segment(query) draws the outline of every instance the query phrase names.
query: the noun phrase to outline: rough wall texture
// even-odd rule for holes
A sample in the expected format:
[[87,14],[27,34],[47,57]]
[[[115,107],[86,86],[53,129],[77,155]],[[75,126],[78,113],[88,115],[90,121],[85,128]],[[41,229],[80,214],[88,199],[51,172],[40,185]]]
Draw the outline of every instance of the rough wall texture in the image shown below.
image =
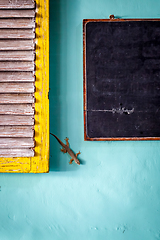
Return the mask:
[[107,18],[111,14],[124,18],[159,18],[160,1],[145,0],[123,0],[119,1],[115,0],[50,0],[50,131],[56,134],[62,139],[69,137],[72,150],[76,152],[81,151],[80,157],[83,164],[79,166],[75,164],[70,165],[68,156],[60,152],[58,143],[51,136],[50,147],[50,174],[0,174],[0,240],[6,240],[82,240],[151,240],[156,240],[160,238],[160,142],[156,141],[140,142],[83,142],[82,79],[82,18]]

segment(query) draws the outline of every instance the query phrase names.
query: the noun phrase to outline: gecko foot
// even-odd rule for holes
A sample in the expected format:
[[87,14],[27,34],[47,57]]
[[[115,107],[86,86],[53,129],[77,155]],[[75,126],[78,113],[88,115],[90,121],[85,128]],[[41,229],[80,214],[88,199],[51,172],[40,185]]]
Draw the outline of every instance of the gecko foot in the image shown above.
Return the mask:
[[68,143],[69,138],[66,137],[64,140],[66,141],[66,145],[69,146],[69,141]]
[[67,150],[63,148],[59,149],[62,151],[60,152],[67,153]]
[[80,150],[77,154],[76,152],[76,157],[80,154],[81,154]]
[[70,160],[69,164],[73,164],[71,163],[75,160],[71,159]]

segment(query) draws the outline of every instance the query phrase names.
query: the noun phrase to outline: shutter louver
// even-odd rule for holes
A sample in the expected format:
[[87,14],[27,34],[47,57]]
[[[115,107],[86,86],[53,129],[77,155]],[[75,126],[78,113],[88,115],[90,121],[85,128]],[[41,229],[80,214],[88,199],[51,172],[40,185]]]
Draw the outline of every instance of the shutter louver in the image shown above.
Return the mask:
[[34,107],[35,99],[34,95],[35,87],[35,75],[34,77],[35,66],[35,4],[34,0],[0,0],[0,157],[33,157],[35,144],[34,137]]

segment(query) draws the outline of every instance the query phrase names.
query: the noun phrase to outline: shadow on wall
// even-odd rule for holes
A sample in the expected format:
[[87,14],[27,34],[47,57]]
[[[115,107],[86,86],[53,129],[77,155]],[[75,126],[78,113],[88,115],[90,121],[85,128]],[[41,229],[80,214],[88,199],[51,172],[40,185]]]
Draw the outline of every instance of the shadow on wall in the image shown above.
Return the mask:
[[[62,91],[61,87],[63,83],[62,81],[65,75],[66,77],[66,72],[67,52],[66,40],[67,36],[66,28],[64,27],[65,23],[66,15],[66,1],[63,2],[63,9],[61,5],[61,1],[57,0],[54,1],[50,1],[50,60],[50,91],[49,95],[50,109],[50,132],[56,134],[60,139],[61,132],[61,125],[62,119],[61,113],[62,111],[61,100]],[[61,146],[54,137],[50,135],[50,171],[74,171],[77,169],[78,165],[74,163],[71,165],[69,164],[70,158],[67,154],[63,154],[60,150]],[[64,138],[60,140],[64,142]],[[63,84],[63,90],[65,87]]]
[[[55,134],[59,134],[60,132],[60,108],[61,106],[59,102],[60,84],[60,36],[60,1],[50,1],[50,53],[49,57],[50,63],[50,91],[49,95],[50,107],[50,132],[54,132]],[[55,151],[55,147],[51,147],[56,145],[55,144],[55,138],[54,140],[52,136],[50,136],[50,170],[58,171],[59,169],[59,155],[58,151]]]
[[[63,129],[65,124],[64,115],[66,112],[68,115],[67,103],[64,102],[64,99],[66,99],[66,96],[64,96],[67,85],[66,78],[67,80],[67,66],[69,59],[67,46],[68,39],[67,16],[67,0],[63,0],[63,6],[61,1],[55,0],[50,2],[50,56],[50,91],[49,95],[50,109],[50,132],[56,135],[60,138],[60,140],[64,142],[64,138],[69,136],[64,136],[60,133],[62,133],[62,125],[63,123]],[[50,171],[75,171],[79,169],[78,165],[74,163],[71,165],[69,164],[70,158],[67,154],[63,154],[60,150],[61,146],[54,137],[50,135]],[[85,164],[80,154],[79,158],[82,165]],[[81,25],[78,32],[81,33]],[[72,142],[69,141],[71,145],[71,149],[72,148]],[[81,43],[79,43],[79,47],[81,47]],[[78,37],[79,41],[82,40]],[[65,108],[65,113],[63,112]],[[80,52],[79,50],[76,52]],[[76,149],[72,149],[74,151]],[[62,100],[63,104],[62,106]]]

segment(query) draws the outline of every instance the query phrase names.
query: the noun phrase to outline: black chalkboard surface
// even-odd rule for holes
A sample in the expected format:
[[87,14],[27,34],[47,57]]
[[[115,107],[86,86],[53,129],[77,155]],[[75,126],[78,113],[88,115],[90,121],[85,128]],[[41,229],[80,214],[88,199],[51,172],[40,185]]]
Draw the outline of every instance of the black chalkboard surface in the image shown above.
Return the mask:
[[83,21],[84,65],[84,133],[85,140],[160,140],[160,21],[156,19],[121,20],[117,19],[109,20],[86,20]]

